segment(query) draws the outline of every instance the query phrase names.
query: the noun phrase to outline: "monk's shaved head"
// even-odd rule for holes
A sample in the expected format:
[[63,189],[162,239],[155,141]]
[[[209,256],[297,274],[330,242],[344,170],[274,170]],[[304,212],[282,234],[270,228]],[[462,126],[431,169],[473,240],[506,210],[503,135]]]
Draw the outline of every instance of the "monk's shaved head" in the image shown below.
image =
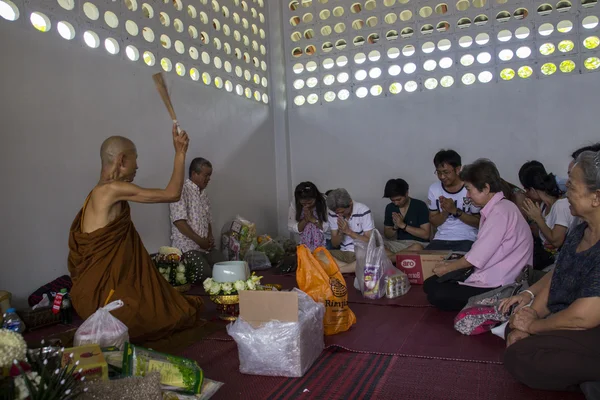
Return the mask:
[[134,143],[130,139],[120,136],[113,136],[106,139],[102,144],[100,154],[103,167],[104,166],[112,165],[119,155],[127,152],[136,150]]

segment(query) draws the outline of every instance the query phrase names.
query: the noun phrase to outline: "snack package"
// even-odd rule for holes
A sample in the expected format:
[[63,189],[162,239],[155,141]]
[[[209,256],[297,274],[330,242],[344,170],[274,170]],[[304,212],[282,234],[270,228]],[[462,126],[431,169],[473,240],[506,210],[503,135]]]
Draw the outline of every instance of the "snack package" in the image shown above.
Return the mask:
[[123,360],[123,351],[118,349],[117,347],[111,346],[112,347],[101,348],[102,353],[108,365],[108,369],[109,379],[114,379],[120,377],[122,368]]
[[122,350],[124,345],[129,339],[127,326],[109,312],[124,306],[123,301],[118,300],[110,303],[104,307],[99,308],[96,312],[86,319],[83,323],[77,330],[74,337],[74,346],[80,346],[88,344],[96,344],[102,347],[107,347],[114,346]]
[[64,349],[61,362],[62,366],[76,364],[77,368],[73,373],[79,376],[83,376],[88,380],[100,379],[101,380],[108,380],[108,365],[99,346],[95,344]]
[[143,376],[150,372],[159,372],[161,376],[161,384],[165,390],[189,394],[200,394],[204,378],[202,370],[196,361],[162,353],[134,345],[126,342],[124,351],[122,372],[123,376]]
[[233,221],[224,225],[222,232],[221,248],[224,255],[229,261],[236,261],[243,260],[247,251],[255,250],[256,244],[256,225],[238,215]]
[[407,275],[401,271],[397,271],[397,272],[387,276],[385,276],[386,297],[390,299],[402,296],[406,294],[410,290],[411,286]]

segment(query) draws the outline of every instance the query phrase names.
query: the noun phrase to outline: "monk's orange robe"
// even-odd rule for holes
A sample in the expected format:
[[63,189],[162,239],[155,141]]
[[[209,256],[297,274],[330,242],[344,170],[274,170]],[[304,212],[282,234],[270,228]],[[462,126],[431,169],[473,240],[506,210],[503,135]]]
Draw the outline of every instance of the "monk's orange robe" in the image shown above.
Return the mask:
[[110,300],[123,300],[125,306],[110,312],[128,327],[130,339],[137,342],[159,340],[177,331],[196,325],[203,302],[199,297],[184,296],[174,289],[161,275],[148,254],[131,219],[129,203],[123,202],[122,213],[108,225],[91,233],[83,233],[81,229],[85,205],[76,217],[70,229],[68,267],[73,283],[70,294],[74,308],[80,317],[86,319],[104,304],[111,290],[115,290]]

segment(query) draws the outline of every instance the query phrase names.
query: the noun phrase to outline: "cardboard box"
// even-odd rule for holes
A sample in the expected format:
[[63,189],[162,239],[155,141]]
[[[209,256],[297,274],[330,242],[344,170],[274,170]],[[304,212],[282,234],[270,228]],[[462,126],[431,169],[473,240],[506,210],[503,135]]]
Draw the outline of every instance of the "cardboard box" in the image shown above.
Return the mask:
[[266,291],[239,291],[239,301],[240,317],[255,328],[257,328],[268,322],[273,320],[281,322],[298,322],[298,295],[294,292]]
[[433,270],[438,264],[452,256],[452,251],[444,251],[425,250],[421,251],[404,251],[396,254],[396,267],[408,275],[410,283],[413,284],[422,285],[425,280],[433,275],[434,275]]
[[[108,380],[108,365],[99,346],[95,344],[64,349],[62,361],[62,366],[69,364],[74,365],[78,360],[80,364],[75,369],[74,373],[77,376],[85,376],[87,381],[97,379]],[[73,352],[73,358],[69,357]],[[78,369],[82,369],[81,373]]]
[[234,339],[238,346],[241,373],[256,375],[298,377],[303,376],[324,349],[324,336],[323,319],[325,310],[323,304],[314,302],[308,295],[298,290],[289,292],[267,291],[239,291],[240,318],[226,329]]

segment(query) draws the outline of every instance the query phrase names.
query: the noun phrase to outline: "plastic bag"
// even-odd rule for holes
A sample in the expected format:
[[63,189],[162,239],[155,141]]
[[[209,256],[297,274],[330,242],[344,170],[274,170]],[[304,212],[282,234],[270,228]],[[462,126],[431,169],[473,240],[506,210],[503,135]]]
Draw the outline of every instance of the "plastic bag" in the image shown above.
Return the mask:
[[306,246],[302,245],[297,247],[298,261],[298,268],[296,272],[296,277],[299,288],[310,296],[314,300],[325,305],[324,326],[325,335],[331,335],[346,331],[356,322],[356,318],[348,305],[348,293],[345,281],[336,262],[325,248],[319,247],[312,254]]
[[280,244],[273,240],[269,238],[269,239],[263,241],[258,244],[257,250],[266,254],[270,261],[272,265],[276,265],[282,261],[284,257],[285,253],[284,248]]
[[293,240],[289,238],[283,237],[278,237],[278,238],[274,240],[280,245],[281,245],[284,251],[285,256],[289,256],[296,255],[296,251],[297,245],[296,241]]
[[389,259],[385,251],[384,240],[377,229],[373,230],[367,245],[359,242],[355,243],[356,267],[356,275],[360,290],[364,297],[370,299],[378,299],[386,296],[386,284],[385,277],[401,273],[401,271],[397,270]]
[[103,307],[99,308],[96,312],[86,319],[83,323],[77,330],[74,337],[74,346],[80,346],[88,344],[98,344],[101,348],[114,346],[123,351],[125,343],[129,340],[128,330],[127,326],[109,312],[125,306],[122,300],[116,300]]
[[225,383],[216,381],[206,378],[204,378],[200,394],[195,395],[191,395],[183,394],[172,391],[163,390],[163,400],[207,400],[213,397],[218,390],[225,384]]
[[156,371],[160,373],[160,383],[164,389],[184,393],[195,394],[199,394],[204,380],[204,373],[196,361],[189,359],[158,352],[128,343],[126,343],[123,358],[123,369],[122,374],[124,377],[131,376],[144,376],[149,373]]
[[272,266],[270,261],[266,254],[260,251],[247,251],[244,261],[247,263],[251,271],[257,271],[269,269]]
[[315,302],[310,296],[297,289],[293,289],[298,295],[298,322],[287,322],[271,321],[257,328],[240,318],[233,323],[227,326],[227,332],[234,339],[238,346],[240,363],[240,372],[246,374],[273,376],[300,377],[304,375],[324,349],[323,320],[325,309],[322,304]]
[[256,244],[256,225],[238,215],[234,220],[225,224],[221,233],[221,249],[225,257],[231,261],[236,261],[243,260],[247,251],[255,250]]

